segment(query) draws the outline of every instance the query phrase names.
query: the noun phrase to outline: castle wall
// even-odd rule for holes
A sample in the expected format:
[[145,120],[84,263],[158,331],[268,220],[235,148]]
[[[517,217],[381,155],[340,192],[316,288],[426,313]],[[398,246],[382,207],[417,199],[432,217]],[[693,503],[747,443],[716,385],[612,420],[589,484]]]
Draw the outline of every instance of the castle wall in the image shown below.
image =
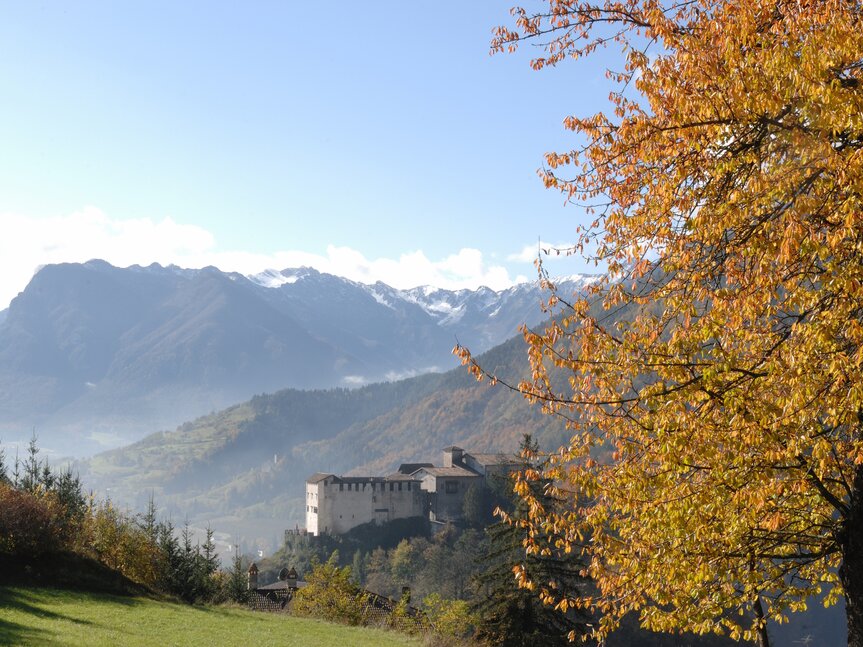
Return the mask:
[[430,505],[429,516],[432,521],[459,521],[463,515],[463,503],[465,494],[470,485],[482,481],[480,476],[438,476],[426,474],[422,476],[422,488],[430,493]]
[[[307,529],[315,535],[323,533],[341,534],[359,525],[373,521],[383,523],[394,519],[425,515],[424,495],[418,482],[405,480],[387,481],[380,479],[363,479],[362,482],[332,477],[315,485],[307,484],[307,506],[317,507],[317,512],[312,524],[307,511]],[[312,487],[316,488],[314,499],[308,496]]]
[[314,484],[306,482],[306,528],[308,532],[314,535],[319,535],[319,486],[318,482]]

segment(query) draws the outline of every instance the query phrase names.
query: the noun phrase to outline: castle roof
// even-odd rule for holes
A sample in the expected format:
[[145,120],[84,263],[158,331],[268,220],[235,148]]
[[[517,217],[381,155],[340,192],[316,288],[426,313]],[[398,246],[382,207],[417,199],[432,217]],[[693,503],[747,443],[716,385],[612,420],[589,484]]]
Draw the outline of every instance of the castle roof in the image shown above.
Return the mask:
[[417,480],[410,474],[397,472],[388,476],[340,476],[329,473],[318,473],[314,474],[307,479],[305,483],[312,484],[316,484],[328,478],[332,479],[331,483],[350,484],[383,483],[391,481],[408,481]]
[[425,467],[434,467],[433,463],[404,463],[399,466],[397,473],[409,475],[413,473],[419,469]]
[[385,477],[385,481],[414,481],[418,480],[412,473],[408,473],[396,472]]
[[424,467],[419,469],[414,474],[421,472],[437,477],[479,477],[480,475],[473,471],[459,466],[455,466],[451,467]]
[[345,483],[376,483],[386,481],[385,477],[377,476],[336,476],[336,482]]
[[495,465],[506,465],[521,464],[521,459],[517,456],[512,454],[502,453],[476,453],[470,452],[469,456],[475,460],[479,464],[484,466]]

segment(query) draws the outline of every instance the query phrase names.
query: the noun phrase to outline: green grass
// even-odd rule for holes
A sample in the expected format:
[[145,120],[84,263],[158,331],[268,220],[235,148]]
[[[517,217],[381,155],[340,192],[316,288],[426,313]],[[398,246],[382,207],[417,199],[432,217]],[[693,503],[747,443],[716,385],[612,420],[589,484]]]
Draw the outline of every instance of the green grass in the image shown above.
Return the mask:
[[355,628],[281,614],[253,612],[238,608],[218,607],[195,607],[144,598],[40,588],[0,587],[0,645],[67,646],[210,646],[264,647],[270,645],[293,647],[355,647],[420,647],[421,640],[393,632],[369,628]]

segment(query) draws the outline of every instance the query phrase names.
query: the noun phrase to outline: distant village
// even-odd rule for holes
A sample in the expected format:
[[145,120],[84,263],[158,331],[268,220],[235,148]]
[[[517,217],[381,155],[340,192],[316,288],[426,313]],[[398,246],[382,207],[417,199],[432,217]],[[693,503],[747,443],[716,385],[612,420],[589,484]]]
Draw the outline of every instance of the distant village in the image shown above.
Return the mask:
[[345,533],[360,525],[372,522],[381,524],[398,519],[426,516],[433,525],[460,522],[463,516],[465,494],[472,485],[483,485],[488,479],[505,475],[519,468],[520,462],[516,455],[500,453],[470,453],[455,445],[442,449],[442,466],[436,466],[431,463],[406,463],[401,465],[396,472],[387,476],[340,476],[328,473],[315,473],[307,479],[305,489],[306,533],[316,536],[323,534],[337,535]]

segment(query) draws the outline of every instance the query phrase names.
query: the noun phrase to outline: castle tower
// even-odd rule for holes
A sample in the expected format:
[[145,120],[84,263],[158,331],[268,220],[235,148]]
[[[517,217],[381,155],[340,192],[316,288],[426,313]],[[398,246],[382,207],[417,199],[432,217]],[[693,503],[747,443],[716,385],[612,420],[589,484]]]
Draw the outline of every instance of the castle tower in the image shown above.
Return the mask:
[[460,466],[462,463],[464,453],[463,449],[456,446],[451,446],[443,449],[443,467],[449,467]]

